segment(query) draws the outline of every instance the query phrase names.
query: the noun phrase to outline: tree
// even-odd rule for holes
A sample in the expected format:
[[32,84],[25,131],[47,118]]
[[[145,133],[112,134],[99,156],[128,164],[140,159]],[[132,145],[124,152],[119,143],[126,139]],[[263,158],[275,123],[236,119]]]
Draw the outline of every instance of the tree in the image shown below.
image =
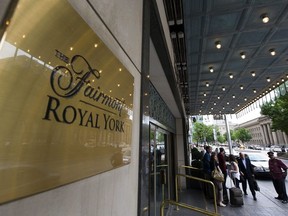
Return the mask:
[[244,128],[240,128],[238,129],[234,132],[235,138],[241,141],[242,143],[250,141],[252,138],[252,136],[248,130]]
[[206,126],[202,123],[196,122],[194,123],[193,132],[193,139],[197,141],[198,142],[196,143],[201,142],[204,140],[203,129]]
[[193,139],[197,141],[197,143],[200,142],[210,142],[214,141],[213,130],[213,126],[208,126],[203,123],[197,122],[195,124],[194,122],[193,133]]
[[220,135],[217,135],[217,141],[221,143],[223,143],[227,140],[225,138],[222,134],[218,134]]
[[271,129],[275,131],[278,130],[279,130],[286,133],[288,136],[288,94],[283,95],[285,96],[281,96],[274,101],[271,101],[262,105],[261,108],[261,114],[267,116],[272,120],[272,124]]

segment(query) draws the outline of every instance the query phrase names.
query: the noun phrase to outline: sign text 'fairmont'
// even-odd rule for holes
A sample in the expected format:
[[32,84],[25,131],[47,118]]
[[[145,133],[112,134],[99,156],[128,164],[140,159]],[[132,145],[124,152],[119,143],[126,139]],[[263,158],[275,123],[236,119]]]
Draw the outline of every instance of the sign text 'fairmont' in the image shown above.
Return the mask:
[[[124,132],[124,122],[115,118],[111,117],[117,115],[121,118],[121,112],[125,105],[124,101],[112,97],[100,91],[101,89],[99,85],[96,89],[90,85],[92,79],[100,80],[100,72],[97,70],[92,68],[88,62],[83,56],[75,55],[71,60],[70,67],[71,65],[71,70],[65,66],[56,66],[52,71],[50,79],[50,84],[52,89],[57,96],[68,99],[76,96],[79,92],[83,92],[83,98],[88,100],[79,100],[80,103],[88,105],[94,109],[102,110],[107,113],[99,113],[82,109],[71,105],[62,105],[60,99],[48,95],[48,101],[46,111],[43,120],[55,120],[62,123],[71,124],[75,123],[82,126],[100,129],[110,130],[118,132]],[[84,64],[86,70],[82,69]],[[100,125],[102,121],[103,125]]]

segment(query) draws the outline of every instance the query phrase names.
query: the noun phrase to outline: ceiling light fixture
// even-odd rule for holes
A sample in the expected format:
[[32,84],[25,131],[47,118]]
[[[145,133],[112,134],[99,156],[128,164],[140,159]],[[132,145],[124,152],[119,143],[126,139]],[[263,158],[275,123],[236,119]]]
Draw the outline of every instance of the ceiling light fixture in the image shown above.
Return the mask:
[[202,94],[206,97],[206,93]]
[[267,82],[270,82],[270,80],[271,82],[270,77],[268,77],[266,78]]
[[283,78],[281,78],[281,81],[284,82],[286,80]]
[[276,53],[275,49],[270,49],[269,51],[272,56],[276,55]]
[[232,95],[232,98],[235,98],[235,95]]
[[240,55],[242,59],[245,59],[246,57],[245,53],[243,52],[241,52]]
[[225,87],[222,87],[222,90],[225,91],[226,90]]
[[256,74],[255,71],[251,71],[251,74],[254,78]]
[[244,86],[243,88],[243,85],[240,85],[240,89],[243,90]]
[[230,73],[229,74],[230,79],[233,79],[233,75],[234,74]]
[[261,17],[263,23],[268,23],[269,22],[269,18],[267,14],[263,14],[259,17]]
[[209,70],[212,74],[214,71],[213,67],[211,66],[210,65]]
[[256,89],[253,89],[253,92],[256,93],[257,92]]
[[217,49],[221,49],[221,42],[220,41],[216,41],[215,44],[215,45]]
[[220,99],[220,96],[217,96],[217,99]]
[[209,83],[207,81],[206,83],[206,87],[209,87]]

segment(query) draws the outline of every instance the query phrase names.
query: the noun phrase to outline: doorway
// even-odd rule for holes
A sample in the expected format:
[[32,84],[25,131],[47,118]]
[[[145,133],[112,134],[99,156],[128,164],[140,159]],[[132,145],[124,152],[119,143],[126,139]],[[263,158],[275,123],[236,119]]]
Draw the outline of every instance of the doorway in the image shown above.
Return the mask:
[[170,199],[170,183],[171,185],[170,176],[171,178],[170,169],[170,162],[171,160],[169,156],[169,145],[171,137],[170,133],[162,129],[151,123],[150,124],[150,144],[149,142],[150,150],[150,163],[149,167],[150,171],[149,186],[150,195],[149,193],[150,216],[156,216],[160,215],[160,206],[162,201],[166,199]]

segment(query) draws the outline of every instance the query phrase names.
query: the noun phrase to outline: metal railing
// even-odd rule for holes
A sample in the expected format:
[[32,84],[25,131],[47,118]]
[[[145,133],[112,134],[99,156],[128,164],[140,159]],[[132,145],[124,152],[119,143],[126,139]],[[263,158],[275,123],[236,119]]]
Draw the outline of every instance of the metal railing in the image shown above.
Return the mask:
[[[184,177],[190,179],[196,180],[202,182],[207,183],[211,185],[212,185],[213,191],[213,196],[214,204],[215,214],[219,213],[217,211],[217,206],[216,195],[215,186],[213,182],[211,181],[200,178],[187,175],[181,174],[177,174],[175,178],[176,192],[176,201],[177,203],[179,198],[178,193],[178,177]],[[208,210],[203,210],[206,211]]]
[[[163,200],[160,207],[160,215],[163,216],[164,216],[164,208],[166,203],[171,204],[177,206],[177,210],[179,210],[179,207],[185,208],[191,210],[191,211],[195,211],[201,213],[205,215],[214,216],[220,216],[220,214],[218,214],[217,207],[216,195],[215,186],[213,182],[200,178],[182,174],[177,174],[175,177],[175,182],[176,188],[175,186],[176,194],[176,199],[175,201],[171,200]],[[178,184],[178,179],[179,177],[183,177],[186,178],[191,179],[202,182],[212,185],[213,190],[214,208],[214,212],[194,206],[179,202],[179,198],[178,191],[179,191]],[[198,170],[200,169],[195,167],[182,165],[178,167],[193,169]]]
[[175,205],[178,207],[180,207],[188,209],[192,211],[196,211],[202,213],[206,215],[213,216],[220,216],[220,214],[208,211],[207,210],[192,206],[188,205],[184,203],[180,203],[172,200],[163,200],[160,207],[160,216],[164,216],[164,208],[166,203],[170,204]]

